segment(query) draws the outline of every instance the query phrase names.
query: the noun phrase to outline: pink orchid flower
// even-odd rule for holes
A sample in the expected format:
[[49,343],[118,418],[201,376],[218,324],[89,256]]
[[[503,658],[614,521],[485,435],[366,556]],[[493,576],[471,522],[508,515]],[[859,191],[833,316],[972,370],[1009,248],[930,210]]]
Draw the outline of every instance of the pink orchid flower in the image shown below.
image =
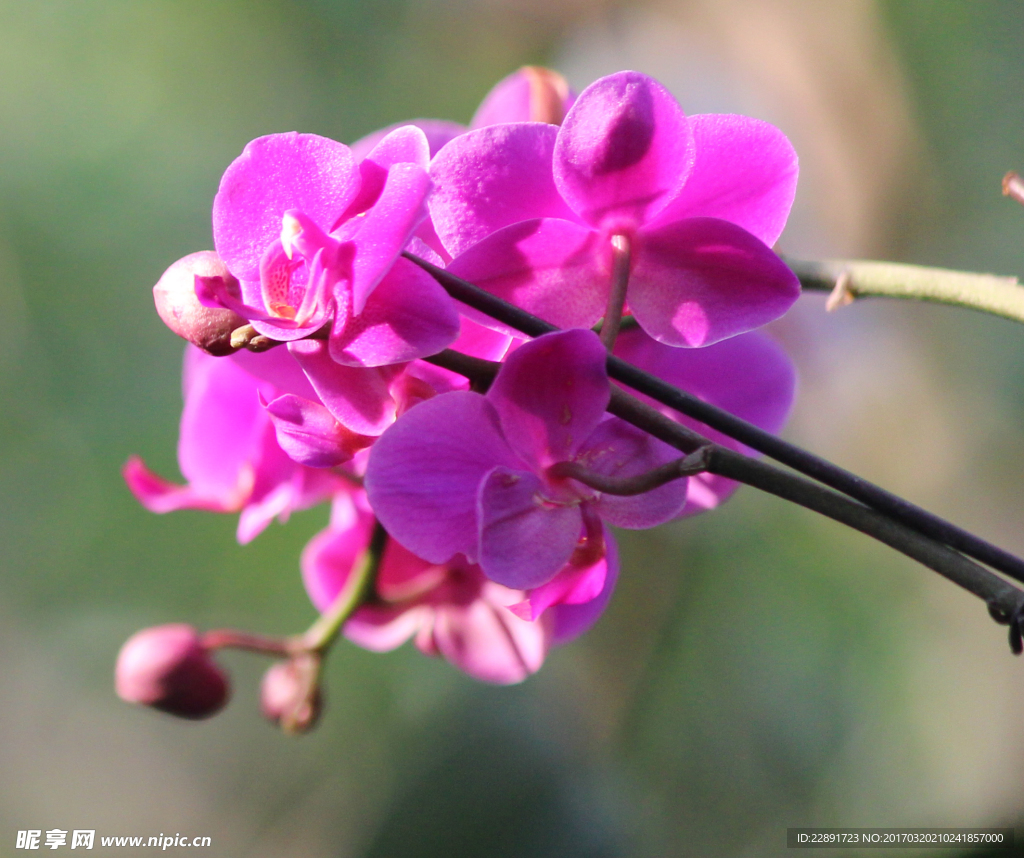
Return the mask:
[[769,248],[782,232],[795,191],[798,160],[787,138],[771,125],[748,117],[724,115],[685,116],[674,98],[656,80],[627,70],[596,81],[578,97],[560,127],[541,123],[515,123],[483,127],[452,139],[433,159],[430,172],[438,188],[429,201],[431,221],[447,253],[455,258],[448,270],[562,327],[591,327],[604,313],[611,288],[614,247],[628,248],[630,263],[626,304],[644,330],[656,340],[674,346],[703,346],[760,326],[784,313],[800,293],[797,278]]
[[[605,556],[585,567],[567,567],[546,586],[530,592],[510,589],[487,579],[480,568],[459,556],[444,564],[432,564],[413,554],[393,539],[389,540],[380,564],[373,598],[357,610],[344,626],[344,636],[362,647],[375,652],[391,651],[412,637],[422,652],[443,658],[476,679],[503,684],[518,683],[540,668],[551,645],[569,642],[590,627],[600,617],[610,598],[618,572],[617,552],[609,534]],[[365,502],[356,496],[340,496],[333,505],[331,525],[312,539],[302,555],[303,578],[312,603],[322,612],[327,610],[344,587],[358,559],[368,543],[374,520]]]
[[[173,484],[150,472],[139,457],[131,457],[122,472],[130,489],[147,510],[162,513],[186,508],[241,513],[237,534],[240,543],[250,542],[276,517],[285,521],[292,510],[303,509],[324,501],[346,486],[346,480],[329,472],[299,465],[286,454],[277,439],[274,421],[259,400],[272,401],[284,393],[315,399],[315,394],[285,350],[258,355],[244,354],[228,358],[211,357],[191,345],[185,353],[184,390],[185,403],[179,433],[178,460],[186,485]],[[245,367],[258,363],[265,375],[276,375],[276,384],[249,373]],[[351,456],[360,444],[354,443]]]
[[458,337],[459,321],[452,301],[430,276],[399,256],[426,215],[425,200],[432,187],[426,169],[429,157],[428,143],[422,131],[409,125],[386,135],[358,165],[348,146],[316,135],[289,133],[254,139],[224,173],[213,207],[214,239],[217,253],[240,284],[238,295],[227,278],[196,278],[197,296],[204,305],[228,308],[247,318],[260,333],[279,340],[300,340],[329,325],[327,352],[333,361],[351,367],[376,367],[404,362],[440,351]]
[[628,497],[604,494],[551,470],[561,462],[573,462],[604,475],[622,477],[638,475],[678,457],[678,452],[638,429],[605,414],[610,395],[605,351],[595,333],[581,329],[549,334],[523,345],[506,360],[486,395],[460,391],[444,394],[416,405],[382,435],[371,450],[364,483],[374,510],[387,531],[415,554],[434,564],[444,564],[458,553],[480,566],[489,579],[512,589],[527,590],[548,583],[571,560],[582,538],[594,556],[600,556],[601,520],[627,528],[649,528],[679,515],[686,501],[686,479],[678,479],[646,493]]

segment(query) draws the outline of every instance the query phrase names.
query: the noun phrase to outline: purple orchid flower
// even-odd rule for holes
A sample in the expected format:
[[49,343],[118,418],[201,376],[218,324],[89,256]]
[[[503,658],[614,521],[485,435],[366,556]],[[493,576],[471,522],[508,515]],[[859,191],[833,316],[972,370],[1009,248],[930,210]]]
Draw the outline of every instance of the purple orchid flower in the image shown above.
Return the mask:
[[196,277],[196,293],[203,305],[228,308],[247,318],[260,333],[281,340],[301,340],[329,324],[328,353],[333,361],[350,367],[376,367],[403,362],[441,351],[458,336],[459,320],[452,301],[430,276],[399,256],[426,215],[425,200],[432,187],[426,169],[430,154],[424,132],[408,125],[385,136],[358,165],[347,146],[317,135],[292,133],[271,135],[251,141],[224,174],[213,207],[214,238],[218,254],[239,283],[237,294],[227,277]]
[[596,335],[583,329],[551,333],[523,345],[506,360],[486,396],[470,392],[446,393],[415,406],[383,434],[371,450],[364,483],[374,510],[389,534],[430,563],[445,563],[458,553],[480,566],[489,579],[512,589],[529,590],[549,582],[580,549],[600,557],[601,520],[627,528],[650,528],[679,514],[686,502],[686,479],[679,479],[641,495],[626,497],[604,494],[556,473],[555,464],[573,462],[604,475],[623,477],[638,475],[678,457],[678,452],[634,427],[605,414],[610,395],[605,351]]
[[611,288],[614,248],[628,248],[630,263],[626,302],[642,328],[658,341],[674,346],[702,346],[760,326],[784,313],[800,293],[797,278],[769,248],[783,229],[795,191],[798,158],[783,134],[769,124],[748,117],[724,115],[685,116],[675,100],[656,80],[629,70],[597,80],[578,97],[560,127],[536,122],[486,126],[455,138],[434,157],[430,171],[437,188],[429,203],[432,223],[447,253],[455,258],[448,269],[561,327],[591,327],[604,313]]
[[301,466],[291,459],[279,445],[273,420],[259,400],[272,401],[285,392],[316,398],[301,372],[288,368],[289,355],[284,351],[245,356],[276,367],[280,383],[290,378],[287,390],[247,372],[236,358],[214,358],[191,346],[186,350],[184,380],[185,405],[182,416],[178,449],[179,467],[188,483],[178,486],[150,472],[139,457],[132,457],[124,467],[124,479],[137,498],[149,511],[161,513],[182,509],[202,509],[223,512],[241,512],[237,534],[240,543],[250,542],[276,517],[285,521],[292,510],[308,508],[329,498],[347,485],[345,480],[330,472]]
[[[418,557],[391,538],[388,542],[376,577],[375,598],[357,610],[344,626],[344,635],[360,646],[375,652],[391,651],[413,637],[418,648],[428,655],[440,656],[468,674],[483,681],[504,684],[518,683],[540,668],[551,645],[566,643],[583,632],[597,620],[609,601],[617,577],[618,561],[614,543],[608,533],[605,556],[585,567],[566,566],[550,583],[530,592],[510,589],[487,579],[479,567],[458,556],[444,564],[432,564]],[[354,566],[369,542],[374,519],[363,496],[358,493],[338,497],[333,505],[331,525],[312,539],[302,555],[303,578],[312,603],[325,612],[343,589]]]

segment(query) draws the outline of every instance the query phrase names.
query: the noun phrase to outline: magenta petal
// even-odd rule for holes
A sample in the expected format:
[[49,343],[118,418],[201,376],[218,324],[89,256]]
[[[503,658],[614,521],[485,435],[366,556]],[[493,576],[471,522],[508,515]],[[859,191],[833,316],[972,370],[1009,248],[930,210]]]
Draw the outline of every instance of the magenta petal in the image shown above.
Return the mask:
[[[558,219],[540,219],[519,223],[500,230],[472,247],[447,266],[450,272],[530,312],[559,327],[591,327],[602,317],[607,301],[611,276],[599,257],[597,233],[576,223]],[[474,311],[463,309],[463,313],[484,325],[501,329],[498,323]]]
[[140,457],[132,456],[121,471],[128,487],[139,502],[150,512],[163,513],[185,509],[201,509],[220,512],[229,512],[237,510],[245,497],[201,497],[188,485],[175,484],[163,479],[148,469]]
[[483,599],[477,599],[466,605],[445,605],[436,610],[432,639],[433,645],[446,660],[478,680],[501,684],[510,684],[521,682],[541,667],[550,643],[550,627],[545,622],[531,623],[520,619],[504,608]]
[[395,420],[396,405],[389,391],[389,386],[400,367],[383,367],[369,368],[342,366],[331,359],[326,341],[302,340],[289,344],[288,348],[301,365],[317,395],[330,412],[343,426],[361,435],[378,435]]
[[658,223],[663,224],[689,217],[712,217],[728,221],[742,227],[771,247],[784,229],[795,194],[798,176],[798,157],[787,137],[773,125],[750,117],[728,114],[702,114],[688,117],[694,132],[696,156],[693,169],[681,192],[658,217]]
[[[601,423],[586,441],[575,459],[600,474],[618,477],[636,476],[680,457],[680,452],[618,418],[610,417]],[[675,517],[682,511],[687,499],[687,478],[680,478],[643,494],[628,496],[601,494],[593,503],[593,508],[604,521],[616,526],[632,529],[643,529],[656,526]]]
[[619,573],[619,563],[617,546],[610,532],[605,528],[606,556],[598,563],[606,565],[603,588],[596,598],[584,603],[577,604],[563,603],[553,605],[550,611],[553,622],[553,644],[563,644],[573,639],[589,629],[605,610],[613,592]]
[[540,617],[548,608],[556,604],[581,604],[597,598],[604,588],[607,569],[605,558],[603,558],[587,567],[576,566],[570,563],[557,573],[555,577],[546,583],[529,591],[528,599],[509,607],[516,615],[528,620],[533,621]]
[[480,485],[479,500],[480,544],[479,564],[488,578],[511,589],[528,589],[546,583],[567,563],[578,542],[582,527],[582,516],[578,506],[557,506],[544,504],[539,500],[543,485],[534,474],[513,468],[497,467],[490,471]]
[[778,256],[751,234],[729,222],[710,218],[693,218],[641,231],[637,239],[627,301],[641,327],[656,340],[674,346],[703,346],[759,327],[783,315],[799,295],[800,282]]
[[431,219],[444,248],[454,257],[497,230],[523,220],[546,217],[574,220],[575,216],[562,199],[555,186],[552,175],[552,157],[558,129],[545,123],[517,123],[480,128],[456,138],[441,150],[431,164],[430,172],[437,188],[429,203]]
[[315,400],[317,396],[296,358],[287,348],[276,348],[260,353],[256,353],[243,349],[231,355],[228,359],[258,381],[269,382],[275,389],[275,393],[266,395],[275,395],[279,393],[290,393],[303,398]]
[[367,445],[367,440],[347,430],[339,424],[322,404],[286,393],[268,403],[266,409],[273,422],[278,443],[291,460],[300,464],[316,468],[328,468],[337,466],[350,460],[355,452]]
[[478,553],[477,495],[480,482],[495,465],[521,467],[501,435],[493,407],[479,394],[458,391],[438,396],[414,406],[383,434],[371,449],[365,479],[366,492],[379,519],[391,535],[415,554],[432,563],[443,563],[460,551],[475,563]]
[[383,190],[374,205],[365,215],[353,240],[356,250],[352,265],[352,279],[353,313],[357,315],[361,313],[372,291],[386,274],[421,222],[426,216],[426,198],[431,189],[431,180],[423,168],[413,163],[402,163],[391,166]]
[[262,411],[258,396],[261,390],[269,397],[275,393],[268,384],[259,382],[228,359],[203,356],[191,365],[189,373],[190,385],[181,419],[178,449],[179,466],[183,475],[198,496],[212,498],[245,498],[253,485],[252,463],[258,458],[268,420]]
[[361,314],[348,320],[338,335],[332,334],[330,341],[330,356],[339,363],[352,366],[373,367],[405,362],[435,354],[453,343],[459,335],[459,317],[453,301],[433,277],[408,260],[399,258],[370,296]]
[[270,135],[251,141],[223,175],[213,208],[214,240],[218,253],[233,274],[241,280],[258,281],[260,260],[265,249],[280,236],[284,212],[299,209],[323,229],[327,230],[359,190],[359,176],[353,156],[347,146],[317,135],[290,133]]
[[568,113],[559,132],[553,160],[554,181],[569,207],[595,227],[620,218],[635,226],[657,215],[683,185],[694,160],[693,137],[687,120],[673,96],[654,79],[634,71],[624,71],[597,80],[582,92]]
[[426,119],[421,118],[395,124],[371,133],[351,144],[351,151],[357,161],[364,159],[377,145],[383,139],[397,129],[411,125],[416,127],[423,131],[428,142],[430,158],[434,156],[449,141],[467,130],[467,126],[446,120]]
[[506,440],[521,458],[535,468],[541,469],[570,458],[602,420],[610,398],[610,390],[606,366],[607,352],[596,334],[589,330],[575,329],[544,335],[522,346],[508,357],[486,396],[498,413]]
[[559,125],[575,97],[564,78],[558,73],[542,67],[528,66],[519,69],[498,82],[485,97],[471,120],[471,129],[503,123],[536,121]]
[[336,229],[346,220],[366,210],[378,200],[386,184],[389,168],[400,163],[416,164],[425,171],[429,167],[430,153],[427,137],[422,130],[413,125],[407,125],[396,128],[379,141],[359,164],[361,183],[359,192],[344,212],[334,223],[332,231]]

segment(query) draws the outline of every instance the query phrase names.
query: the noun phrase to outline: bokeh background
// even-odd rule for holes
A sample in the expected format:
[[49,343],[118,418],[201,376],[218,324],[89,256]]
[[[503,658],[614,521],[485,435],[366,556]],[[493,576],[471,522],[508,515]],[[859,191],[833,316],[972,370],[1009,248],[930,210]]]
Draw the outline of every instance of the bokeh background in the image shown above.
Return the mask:
[[[132,452],[174,477],[181,346],[154,315],[149,289],[172,260],[211,245],[209,211],[221,172],[253,136],[295,128],[350,142],[381,125],[421,115],[466,121],[492,83],[526,62],[559,67],[579,89],[601,74],[632,67],[659,76],[689,112],[744,112],[776,123],[794,140],[803,164],[797,205],[779,248],[797,257],[872,257],[1024,275],[1024,209],[1000,196],[1001,174],[1024,165],[1024,13],[1016,0],[651,0],[220,0],[0,0],[0,856],[14,855],[17,829],[96,829],[99,834],[209,834],[214,856],[421,858],[428,856],[783,856],[787,825],[1024,825],[1024,668],[977,600],[880,545],[748,489],[716,513],[623,539],[624,571],[613,605],[591,635],[552,655],[542,672],[517,688],[484,687],[409,647],[381,657],[343,643],[329,660],[329,709],[319,730],[297,741],[278,734],[257,713],[258,658],[227,655],[237,691],[229,710],[207,723],[184,723],[122,704],[112,695],[111,670],[119,644],[138,627],[175,620],[288,634],[313,619],[298,578],[298,550],[327,521],[326,507],[303,513],[240,549],[233,517],[183,512],[159,518],[140,509],[118,473]],[[866,301],[827,315],[822,295],[807,295],[775,329],[800,368],[800,399],[786,436],[1020,553],[1024,548],[1024,327],[961,310]]]

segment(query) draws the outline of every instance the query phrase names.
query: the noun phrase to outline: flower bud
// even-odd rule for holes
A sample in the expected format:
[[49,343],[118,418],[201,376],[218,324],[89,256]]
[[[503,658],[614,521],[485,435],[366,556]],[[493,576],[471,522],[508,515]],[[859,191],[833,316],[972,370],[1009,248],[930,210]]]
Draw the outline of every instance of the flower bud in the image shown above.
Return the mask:
[[261,709],[269,720],[280,725],[288,733],[299,733],[308,731],[317,723],[322,710],[322,693],[318,681],[319,661],[316,656],[308,655],[275,664],[265,673],[261,685]]
[[183,718],[198,719],[211,716],[223,707],[229,697],[229,685],[226,677],[203,646],[197,630],[187,624],[169,624],[140,630],[121,647],[115,670],[115,686],[118,696],[128,702],[144,704]]
[[232,310],[204,307],[195,295],[195,277],[221,277],[237,286],[237,281],[214,251],[200,251],[179,259],[168,268],[153,289],[154,299],[158,315],[172,331],[212,355],[221,356],[231,354],[236,350],[230,343],[232,331],[246,324],[246,320]]

